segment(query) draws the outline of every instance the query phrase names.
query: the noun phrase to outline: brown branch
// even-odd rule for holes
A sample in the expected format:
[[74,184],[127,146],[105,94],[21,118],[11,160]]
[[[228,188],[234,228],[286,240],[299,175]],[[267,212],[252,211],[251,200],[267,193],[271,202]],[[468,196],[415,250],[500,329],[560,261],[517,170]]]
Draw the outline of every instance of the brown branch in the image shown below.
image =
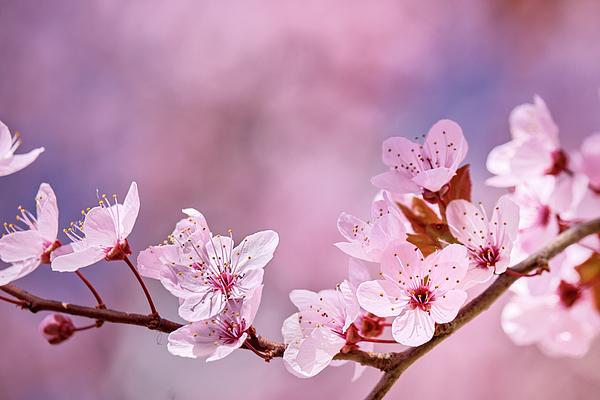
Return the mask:
[[43,299],[33,295],[11,284],[0,286],[0,289],[16,298],[25,301],[21,307],[35,313],[39,311],[51,311],[90,318],[98,320],[110,322],[143,326],[166,333],[169,333],[183,326],[182,325],[162,318],[157,319],[150,315],[144,315],[122,312],[114,310],[87,307],[56,301]]
[[[132,313],[128,313],[104,308],[94,308],[76,305],[57,301],[42,299],[23,290],[12,284],[8,284],[0,287],[1,290],[20,300],[16,301],[0,296],[2,299],[18,305],[23,309],[27,309],[33,313],[40,311],[49,311],[85,317],[101,321],[142,326],[152,330],[156,330],[166,333],[171,333],[184,325],[162,318],[157,318],[153,315],[144,315]],[[255,333],[254,328],[251,328],[250,336],[249,340],[254,348],[258,350],[271,355],[271,357],[282,357],[286,346],[284,344],[270,341],[261,337]]]

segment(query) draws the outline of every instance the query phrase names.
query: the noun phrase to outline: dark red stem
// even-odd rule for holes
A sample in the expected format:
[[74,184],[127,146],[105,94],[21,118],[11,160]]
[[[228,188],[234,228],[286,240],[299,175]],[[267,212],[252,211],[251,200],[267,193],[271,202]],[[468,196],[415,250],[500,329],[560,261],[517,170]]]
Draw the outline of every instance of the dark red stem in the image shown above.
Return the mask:
[[136,277],[142,288],[146,296],[150,306],[152,313],[151,315],[155,317],[156,318],[160,318],[158,312],[157,312],[148,290],[137,270],[133,265],[126,255],[125,254],[124,259],[124,260],[130,268]]
[[88,287],[91,291],[96,299],[98,303],[98,308],[102,308],[102,309],[106,308],[106,306],[95,289],[91,284],[82,274],[79,270],[75,270],[76,273]]

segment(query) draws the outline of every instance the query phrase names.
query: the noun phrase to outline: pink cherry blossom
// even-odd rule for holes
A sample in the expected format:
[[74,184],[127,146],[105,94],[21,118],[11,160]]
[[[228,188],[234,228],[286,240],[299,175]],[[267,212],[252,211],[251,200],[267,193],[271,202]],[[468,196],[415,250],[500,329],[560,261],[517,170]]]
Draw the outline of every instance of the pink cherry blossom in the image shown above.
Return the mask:
[[520,208],[519,234],[517,240],[517,245],[526,253],[531,254],[544,246],[558,234],[560,229],[559,221],[572,219],[574,211],[587,191],[587,179],[580,173],[573,176],[564,175],[560,177],[548,176],[533,178],[516,186],[513,193],[509,194],[509,198],[515,202]]
[[558,137],[558,129],[553,121],[545,103],[537,94],[534,98],[534,104],[524,104],[517,107],[512,111],[509,119],[510,129],[513,140],[495,148],[490,153],[486,164],[489,171],[497,176],[488,179],[485,183],[491,186],[502,187],[514,186],[528,179],[549,174],[556,174],[567,168],[568,160],[566,155],[561,149]]
[[361,306],[366,310],[380,317],[396,317],[392,324],[392,335],[397,342],[409,346],[418,346],[430,340],[433,336],[436,323],[444,323],[452,321],[467,298],[466,292],[457,288],[468,269],[467,250],[464,246],[453,244],[424,258],[419,249],[405,242],[398,241],[391,243],[384,253],[381,265],[381,273],[385,279],[362,283],[358,288],[357,295]]
[[595,306],[593,296],[590,289],[580,286],[578,282],[578,275],[573,266],[584,261],[592,252],[575,244],[566,250],[567,256],[557,257],[557,262],[551,263],[551,272],[538,277],[518,280],[510,289],[516,294],[504,308],[501,318],[502,328],[516,345],[536,344],[544,354],[553,357],[581,357],[588,351],[591,341],[600,331],[600,315]]
[[12,138],[8,127],[0,121],[0,176],[8,175],[18,171],[24,168],[33,162],[44,149],[43,147],[35,149],[26,154],[13,155],[16,149],[17,149],[21,142],[16,133]]
[[335,355],[341,351],[348,341],[353,345],[357,342],[356,328],[352,327],[359,314],[359,305],[356,296],[356,287],[346,280],[334,290],[324,290],[317,293],[306,290],[295,290],[290,293],[290,298],[300,311],[285,320],[282,329],[284,340],[288,346],[285,351],[283,359],[287,370],[295,376],[303,378],[311,377],[317,374],[329,365]]
[[519,222],[519,208],[514,202],[504,197],[497,202],[491,221],[487,216],[483,207],[478,208],[468,201],[462,200],[453,200],[448,206],[446,212],[448,222],[452,235],[468,249],[469,269],[463,280],[465,289],[475,284],[488,281],[493,275],[503,273],[509,265],[511,252],[518,232]]
[[70,245],[72,252],[52,258],[52,269],[61,272],[71,272],[83,267],[93,264],[103,259],[110,260],[122,260],[131,253],[126,237],[131,233],[139,211],[140,203],[136,181],[132,183],[122,205],[118,203],[115,196],[115,204],[111,205],[104,196],[99,205],[86,212],[84,222],[78,225],[73,223],[72,228],[64,231],[74,243]]
[[5,226],[9,233],[4,235],[0,240],[0,258],[5,262],[13,264],[0,272],[0,286],[22,277],[33,271],[41,263],[50,264],[50,253],[62,244],[57,240],[58,224],[58,208],[55,194],[49,184],[42,183],[35,198],[37,218],[20,206],[21,215],[16,218],[28,227],[28,230],[23,230],[18,226],[11,224]]
[[379,262],[385,248],[390,241],[397,239],[405,239],[406,235],[405,218],[397,207],[384,195],[384,200],[375,200],[372,205],[371,222],[365,222],[351,215],[344,213],[338,219],[338,229],[349,242],[336,243],[336,246],[350,256],[368,261]]
[[225,307],[212,317],[205,319],[193,321],[188,325],[184,326],[169,334],[167,350],[172,354],[184,357],[195,358],[209,355],[206,362],[220,359],[228,355],[233,351],[243,345],[248,336],[247,330],[251,327],[260,303],[263,285],[259,285],[243,299],[229,299],[226,303]]
[[595,132],[583,141],[580,147],[580,151],[573,156],[573,162],[577,171],[583,173],[588,177],[590,186],[596,191],[600,191],[600,132]]
[[391,171],[372,177],[372,183],[377,187],[395,193],[403,194],[408,193],[420,194],[424,191],[438,192],[447,184],[455,174],[460,164],[467,154],[468,146],[461,129],[455,122],[448,120],[441,120],[431,128],[423,145],[401,137],[393,137],[386,140],[383,144],[383,162],[390,167]]
[[[180,247],[182,258],[178,260],[172,249],[158,251],[158,259],[151,268],[157,269],[160,262],[169,261],[160,267],[159,274],[161,282],[171,293],[180,299],[179,313],[182,318],[195,321],[208,318],[221,312],[229,299],[241,299],[262,283],[264,267],[271,259],[278,244],[278,234],[273,231],[262,231],[246,237],[235,249],[233,238],[219,235],[212,237],[205,225],[202,229],[186,227],[177,234],[172,236],[174,243]],[[171,255],[166,255],[164,251],[169,251]]]
[[190,254],[196,252],[195,248],[204,247],[208,242],[212,236],[205,219],[201,213],[192,208],[181,210],[189,216],[177,222],[173,233],[169,237],[172,244],[166,244],[157,246],[153,246],[143,251],[138,255],[137,264],[140,275],[155,279],[160,279],[160,270],[167,264],[180,263],[185,263],[184,258],[189,259]]

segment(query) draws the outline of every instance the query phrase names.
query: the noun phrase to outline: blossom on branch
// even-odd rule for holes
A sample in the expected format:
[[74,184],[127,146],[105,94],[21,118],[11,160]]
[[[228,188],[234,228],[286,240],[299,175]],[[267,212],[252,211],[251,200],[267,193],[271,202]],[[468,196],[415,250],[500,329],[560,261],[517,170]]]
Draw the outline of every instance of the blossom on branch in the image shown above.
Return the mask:
[[409,244],[398,241],[391,243],[384,253],[381,265],[381,273],[385,279],[366,282],[359,286],[357,294],[360,305],[366,310],[380,317],[396,317],[392,324],[392,335],[397,342],[409,346],[418,346],[430,340],[433,336],[436,323],[446,323],[452,321],[467,298],[466,291],[457,288],[468,270],[467,249],[459,244],[452,244],[424,258],[420,250]]
[[516,294],[504,308],[501,317],[502,328],[514,343],[519,346],[536,344],[545,355],[553,357],[581,357],[588,351],[591,341],[600,331],[600,316],[594,302],[594,296],[591,289],[582,284],[573,266],[584,261],[593,252],[578,245],[572,245],[566,251],[550,261],[550,273],[537,277],[520,280],[511,286],[511,290]]
[[462,130],[459,125],[450,120],[441,120],[431,128],[423,145],[411,141],[403,137],[392,137],[383,142],[383,162],[390,167],[390,171],[383,173],[372,178],[372,183],[377,187],[395,193],[401,194],[408,193],[421,194],[426,191],[433,192],[439,192],[451,179],[455,175],[459,165],[465,157],[468,149],[468,144],[464,138]]
[[222,310],[216,315],[206,319],[192,321],[189,325],[184,326],[169,334],[167,349],[171,354],[183,357],[195,358],[210,355],[206,361],[212,361],[220,359],[228,355],[233,351],[243,345],[248,336],[247,330],[251,327],[260,303],[263,285],[259,285],[243,299],[229,299]]
[[48,183],[42,183],[35,198],[37,218],[22,207],[18,207],[22,216],[17,216],[17,220],[25,224],[29,230],[24,230],[17,225],[4,223],[7,233],[0,240],[0,258],[5,262],[13,264],[0,272],[0,286],[22,277],[33,271],[41,263],[50,264],[50,253],[61,245],[61,241],[57,240],[58,226],[58,210],[56,196]]
[[174,232],[169,236],[172,243],[156,246],[152,246],[141,252],[138,256],[137,263],[140,275],[151,278],[160,280],[160,270],[167,264],[180,263],[184,262],[184,257],[188,259],[191,253],[195,253],[197,248],[205,246],[212,236],[204,217],[200,212],[192,208],[181,210],[189,216],[177,222]]
[[202,214],[193,209],[185,209],[189,217],[180,221],[177,225],[175,231],[170,237],[174,244],[150,248],[141,253],[138,259],[138,267],[144,276],[158,278],[167,290],[180,299],[179,315],[189,321],[203,320],[220,313],[230,299],[242,299],[262,283],[264,267],[271,259],[278,244],[278,233],[269,230],[256,233],[247,237],[235,248],[232,237],[217,235],[211,238],[211,233]]
[[72,272],[78,269],[95,263],[103,259],[108,261],[117,260],[123,260],[126,256],[132,254],[126,238],[131,233],[139,211],[140,201],[136,182],[132,182],[123,204],[119,204],[114,195],[115,203],[111,205],[104,195],[99,205],[86,212],[84,222],[77,224],[72,224],[72,227],[64,231],[73,242],[69,245],[71,252],[57,256],[52,259],[52,269],[61,272]]
[[499,187],[510,187],[529,179],[545,175],[557,175],[568,168],[568,158],[561,148],[558,138],[558,128],[554,122],[544,101],[537,94],[534,98],[534,104],[524,104],[517,107],[511,112],[509,119],[510,130],[513,140],[493,149],[488,156],[486,165],[488,170],[497,176],[485,180],[487,185]]
[[346,280],[334,290],[324,290],[317,293],[306,290],[295,290],[290,293],[290,300],[297,306],[299,311],[285,320],[282,329],[284,340],[288,346],[285,351],[283,359],[287,370],[295,376],[303,378],[311,377],[317,374],[330,364],[334,356],[338,353],[347,345],[354,346],[360,339],[357,329],[352,325],[359,315],[360,308],[356,295],[356,287]]
[[471,203],[464,200],[454,200],[448,205],[446,213],[450,230],[454,237],[468,249],[469,267],[466,275],[463,279],[465,289],[475,284],[488,281],[493,275],[503,273],[509,265],[511,252],[518,233],[519,223],[519,207],[512,201],[507,198],[501,198],[496,205],[491,220],[489,220],[482,206],[478,208]]
[[371,213],[371,222],[365,222],[355,217],[343,212],[337,221],[338,229],[348,241],[334,244],[347,254],[353,257],[368,261],[379,262],[384,250],[388,243],[396,239],[406,239],[406,230],[405,223],[406,219],[401,213],[397,206],[392,203],[384,192],[382,200],[373,201]]
[[25,154],[14,155],[15,150],[17,149],[21,142],[17,133],[12,138],[8,127],[0,121],[0,176],[8,175],[18,171],[24,168],[30,164],[44,151],[43,147],[35,149]]

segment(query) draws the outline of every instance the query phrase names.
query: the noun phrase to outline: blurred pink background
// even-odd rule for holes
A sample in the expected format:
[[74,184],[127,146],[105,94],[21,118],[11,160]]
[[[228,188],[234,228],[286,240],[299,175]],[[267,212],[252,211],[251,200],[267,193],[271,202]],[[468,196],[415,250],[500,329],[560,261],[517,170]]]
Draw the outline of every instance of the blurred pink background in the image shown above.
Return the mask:
[[[594,0],[475,1],[304,1],[300,4],[269,0],[245,2],[106,0],[85,1],[21,1],[0,3],[0,119],[22,136],[21,153],[43,145],[47,149],[32,166],[0,180],[0,221],[13,221],[19,204],[32,211],[39,183],[50,182],[58,197],[61,228],[80,217],[80,210],[97,204],[96,190],[123,199],[132,180],[138,181],[142,206],[130,243],[134,254],[165,239],[188,206],[202,211],[215,234],[232,229],[237,240],[262,229],[275,229],[280,235],[280,245],[266,270],[262,305],[254,325],[263,337],[281,341],[280,323],[295,310],[287,295],[294,288],[317,290],[331,288],[345,278],[349,259],[332,244],[342,240],[335,223],[343,211],[368,220],[371,201],[376,192],[369,179],[386,169],[381,159],[381,142],[391,135],[423,135],[438,119],[451,118],[461,125],[471,148],[466,161],[472,164],[474,199],[490,207],[503,190],[484,187],[486,155],[493,147],[509,140],[507,117],[512,108],[542,95],[560,128],[563,147],[575,150],[583,137],[600,128],[600,46],[600,3]],[[171,356],[166,349],[167,335],[132,326],[106,324],[100,329],[80,333],[59,346],[49,346],[36,330],[45,313],[35,315],[1,302],[0,398],[8,400],[185,399],[225,398],[266,399],[364,399],[381,375],[370,368],[361,379],[351,384],[352,366],[328,368],[310,381],[292,377],[277,358],[268,365],[248,351],[238,351],[223,360],[210,363]],[[595,397],[600,389],[600,344],[598,340],[581,360],[545,358],[535,347],[515,347],[501,330],[499,317],[507,296],[410,368],[391,391],[388,398],[451,399],[578,399]],[[150,312],[142,292],[125,264],[102,262],[82,270],[112,309],[142,313]],[[41,297],[94,306],[94,298],[74,274],[53,273],[45,265],[16,284]],[[178,321],[176,300],[158,282],[147,282],[162,316]],[[381,351],[400,349],[390,345],[379,347]]]

